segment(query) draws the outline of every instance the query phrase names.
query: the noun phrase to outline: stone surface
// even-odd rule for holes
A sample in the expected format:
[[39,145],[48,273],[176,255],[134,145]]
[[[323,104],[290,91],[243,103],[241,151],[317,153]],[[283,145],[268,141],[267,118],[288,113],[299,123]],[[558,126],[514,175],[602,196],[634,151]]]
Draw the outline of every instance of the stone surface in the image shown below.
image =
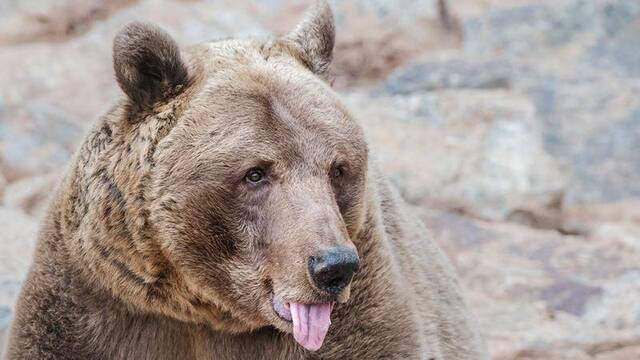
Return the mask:
[[392,94],[407,94],[422,91],[431,91],[441,89],[453,89],[457,88],[468,89],[484,89],[509,88],[511,80],[510,64],[504,61],[496,60],[484,60],[467,57],[441,55],[441,57],[435,59],[429,58],[422,60],[417,60],[413,63],[399,68],[388,77],[383,86],[383,91]]
[[70,120],[70,116],[51,104],[28,101],[24,107],[13,106],[0,109],[0,167],[9,181],[13,181],[24,176],[38,174],[51,171],[59,171],[67,162],[75,150],[76,145],[84,131],[82,127]]
[[635,359],[640,358],[640,346],[631,346],[627,347],[624,347],[620,349],[609,351],[604,352],[596,355],[594,359],[603,360],[622,360]]
[[7,184],[7,181],[4,175],[5,174],[0,173],[0,201],[2,201],[4,195],[4,191]]
[[0,293],[0,305],[7,306],[11,304],[19,289],[20,283],[25,274],[30,263],[31,255],[35,241],[37,229],[37,225],[35,221],[27,215],[17,210],[2,206],[0,209],[0,228],[2,228],[2,240],[0,244],[0,282],[2,290]]
[[[594,348],[622,338],[640,343],[640,308],[638,304],[640,285],[640,265],[637,260],[640,256],[640,248],[635,244],[621,242],[618,238],[604,234],[591,236],[566,236],[553,231],[533,229],[516,225],[481,221],[445,212],[416,208],[441,246],[451,258],[459,272],[471,306],[474,310],[496,358],[512,359],[517,354],[530,354],[531,358],[581,358],[590,359]],[[551,357],[549,350],[557,351]]]
[[53,1],[49,0],[33,1],[7,0],[0,3],[0,44],[13,44],[31,41],[52,40],[59,40],[86,31],[94,21],[105,18],[118,9],[134,1],[135,0],[59,0]]
[[36,218],[41,218],[45,210],[49,199],[59,180],[59,176],[56,172],[48,174],[28,177],[13,182],[6,187],[5,191],[4,198],[0,203],[6,207],[18,209]]
[[0,227],[2,230],[2,234],[0,238],[0,351],[3,346],[3,340],[11,319],[11,310],[14,301],[20,289],[21,284],[28,269],[36,238],[37,224],[33,219],[20,211],[8,207],[0,206]]
[[[629,0],[359,0],[334,2],[338,32],[332,81],[364,126],[379,162],[429,227],[457,267],[469,304],[480,322],[494,359],[577,359],[624,360],[640,358],[640,116],[640,2]],[[183,44],[228,37],[284,33],[298,21],[310,2],[306,0],[233,1],[229,0],[88,0],[0,1],[0,227],[0,345],[11,315],[11,307],[30,260],[38,224],[52,188],[88,127],[121,95],[112,76],[111,53],[112,36],[129,20],[158,22]]]
[[505,220],[509,214],[527,205],[551,206],[562,192],[566,181],[561,166],[544,151],[540,126],[534,115],[534,107],[528,99],[516,93],[503,90],[457,90],[394,96],[380,96],[372,98],[367,94],[353,93],[348,95],[349,104],[361,120],[374,143],[384,150],[377,154],[384,168],[389,170],[394,181],[400,186],[406,198],[413,202],[427,201],[488,219]]

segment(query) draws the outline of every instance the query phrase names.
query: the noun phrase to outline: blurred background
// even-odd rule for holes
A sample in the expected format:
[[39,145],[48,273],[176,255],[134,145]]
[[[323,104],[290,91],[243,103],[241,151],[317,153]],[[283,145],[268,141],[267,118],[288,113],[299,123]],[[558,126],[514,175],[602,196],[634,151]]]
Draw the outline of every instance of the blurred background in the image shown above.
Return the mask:
[[[494,359],[640,359],[640,0],[353,0],[334,1],[338,32],[333,69],[335,86],[364,126],[384,167],[456,265],[470,307],[475,313]],[[5,336],[12,312],[12,305],[28,266],[38,226],[49,196],[86,129],[120,96],[112,72],[111,47],[114,34],[130,20],[147,20],[160,24],[183,45],[217,38],[281,34],[295,25],[311,2],[306,0],[191,0],[0,0],[0,337]]]

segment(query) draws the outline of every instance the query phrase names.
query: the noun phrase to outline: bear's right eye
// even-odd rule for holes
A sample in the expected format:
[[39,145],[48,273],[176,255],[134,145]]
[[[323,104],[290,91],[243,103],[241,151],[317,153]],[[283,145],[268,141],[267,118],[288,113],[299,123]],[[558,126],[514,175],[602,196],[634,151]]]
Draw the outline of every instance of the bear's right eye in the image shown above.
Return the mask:
[[262,169],[258,168],[252,168],[247,172],[245,176],[245,180],[250,183],[254,183],[255,184],[260,182],[265,179],[264,178],[264,172]]

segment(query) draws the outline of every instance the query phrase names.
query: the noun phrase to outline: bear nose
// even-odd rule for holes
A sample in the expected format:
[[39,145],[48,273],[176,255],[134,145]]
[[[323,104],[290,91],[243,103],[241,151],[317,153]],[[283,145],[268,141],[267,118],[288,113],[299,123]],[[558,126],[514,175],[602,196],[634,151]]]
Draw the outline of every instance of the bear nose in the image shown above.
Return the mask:
[[318,288],[327,292],[332,295],[336,295],[348,285],[359,266],[359,259],[357,254],[353,249],[345,247],[334,247],[321,252],[315,256],[311,256],[308,261],[309,272],[313,281]]

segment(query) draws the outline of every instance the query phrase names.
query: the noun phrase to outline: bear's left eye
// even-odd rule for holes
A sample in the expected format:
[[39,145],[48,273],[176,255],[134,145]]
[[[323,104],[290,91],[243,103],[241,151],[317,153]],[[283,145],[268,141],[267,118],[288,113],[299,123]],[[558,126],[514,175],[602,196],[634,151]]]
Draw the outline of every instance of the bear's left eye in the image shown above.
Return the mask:
[[334,165],[329,172],[329,176],[333,179],[337,179],[343,176],[344,172],[344,170],[343,166],[338,165]]
[[248,171],[247,172],[245,176],[245,180],[251,183],[257,183],[261,182],[264,178],[264,172],[262,169],[258,168],[253,168]]

